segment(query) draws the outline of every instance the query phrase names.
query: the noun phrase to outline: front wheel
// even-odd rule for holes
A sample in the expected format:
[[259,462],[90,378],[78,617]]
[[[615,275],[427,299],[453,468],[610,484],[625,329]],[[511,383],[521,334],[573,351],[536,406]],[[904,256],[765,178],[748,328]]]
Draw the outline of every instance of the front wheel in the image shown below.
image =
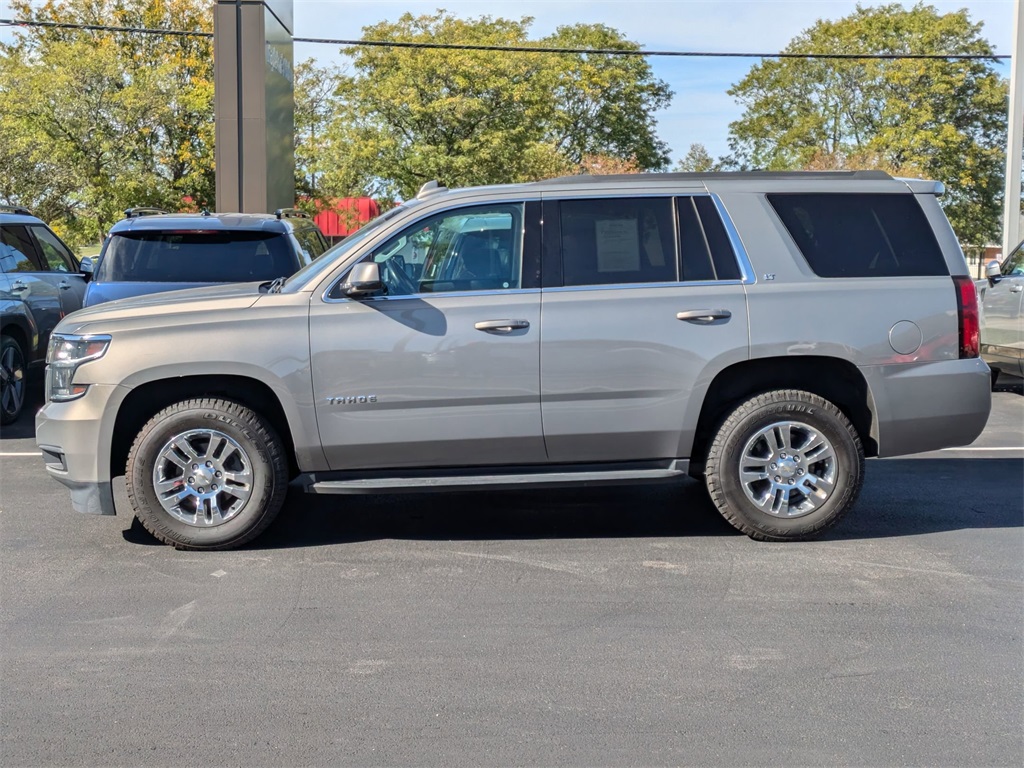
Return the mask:
[[279,439],[267,421],[247,407],[222,399],[194,399],[173,404],[153,416],[139,432],[129,453],[126,469],[127,496],[138,520],[156,538],[179,549],[206,550],[235,548],[257,537],[278,514],[287,492],[288,464]]
[[814,537],[836,523],[854,504],[861,488],[864,460],[862,444],[854,426],[836,406],[816,395],[798,390],[780,390],[763,393],[739,405],[722,423],[709,447],[704,478],[713,502],[729,523],[752,538],[771,541],[801,540]]

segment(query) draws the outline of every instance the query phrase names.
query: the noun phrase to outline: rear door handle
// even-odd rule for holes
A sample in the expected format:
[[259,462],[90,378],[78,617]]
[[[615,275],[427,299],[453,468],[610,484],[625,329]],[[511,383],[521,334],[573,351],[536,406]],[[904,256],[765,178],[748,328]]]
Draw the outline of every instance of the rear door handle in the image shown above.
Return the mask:
[[676,318],[680,320],[696,324],[710,324],[717,320],[727,320],[731,318],[731,311],[724,309],[701,309],[697,310],[690,310],[677,313]]
[[494,320],[482,321],[475,323],[475,329],[482,331],[491,333],[506,334],[510,333],[514,330],[517,330],[529,328],[529,322],[525,320],[504,319]]
[[11,285],[11,292],[17,292],[24,291],[28,289],[28,285],[21,280],[15,280]]

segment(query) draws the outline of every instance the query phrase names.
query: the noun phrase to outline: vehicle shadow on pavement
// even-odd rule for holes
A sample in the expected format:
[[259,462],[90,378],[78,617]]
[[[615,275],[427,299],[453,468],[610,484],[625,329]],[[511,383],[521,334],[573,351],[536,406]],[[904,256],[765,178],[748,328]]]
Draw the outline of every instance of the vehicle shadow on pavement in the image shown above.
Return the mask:
[[[312,547],[383,539],[434,540],[492,540],[741,536],[717,513],[699,482],[689,480],[665,485],[643,485],[492,492],[418,493],[373,496],[308,496],[292,488],[280,517],[248,549]],[[834,541],[899,537],[969,529],[1024,527],[1024,459],[945,459],[900,459],[868,462],[865,486],[859,501],[843,521],[821,538]],[[127,541],[143,544],[157,543],[137,522],[124,534]]]
[[44,404],[44,398],[41,386],[37,386],[30,379],[31,386],[26,393],[22,413],[14,423],[0,427],[0,440],[15,439],[35,439],[35,414]]

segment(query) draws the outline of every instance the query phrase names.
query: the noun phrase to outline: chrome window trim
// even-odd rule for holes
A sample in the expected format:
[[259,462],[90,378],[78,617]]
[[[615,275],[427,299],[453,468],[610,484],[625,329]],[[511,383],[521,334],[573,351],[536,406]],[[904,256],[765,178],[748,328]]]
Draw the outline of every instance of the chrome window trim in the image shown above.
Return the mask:
[[656,288],[671,288],[713,286],[744,285],[744,280],[709,280],[705,281],[680,281],[649,283],[618,283],[572,286],[551,287],[542,289],[546,293],[556,293],[580,291],[621,290]]
[[517,295],[540,294],[542,289],[538,288],[524,289],[520,288],[498,289],[463,291],[455,291],[408,294],[399,296],[370,296],[358,299],[348,298],[331,298],[325,294],[323,301],[329,304],[350,302],[361,303],[396,301],[417,299],[422,301],[433,298],[446,298],[466,296]]
[[741,281],[722,281],[726,282],[739,282],[746,285],[756,283],[756,276],[746,250],[735,227],[724,205],[716,193],[709,193],[722,221],[731,244],[742,276]]

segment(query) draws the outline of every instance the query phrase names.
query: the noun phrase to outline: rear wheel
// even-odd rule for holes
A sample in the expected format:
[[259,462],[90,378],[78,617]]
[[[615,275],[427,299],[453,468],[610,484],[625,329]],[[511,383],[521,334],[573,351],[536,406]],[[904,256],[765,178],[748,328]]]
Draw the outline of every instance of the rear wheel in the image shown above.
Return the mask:
[[127,495],[137,518],[157,539],[183,550],[228,549],[242,545],[259,535],[278,514],[287,492],[288,464],[277,435],[265,420],[249,408],[223,399],[201,399],[180,402],[157,413],[140,431],[130,451],[126,469]]
[[764,393],[741,404],[721,424],[708,451],[705,479],[711,498],[722,515],[739,530],[756,539],[778,541],[810,539],[835,524],[855,502],[862,484],[864,457],[861,442],[853,425],[835,405],[812,393],[794,390],[781,390]]
[[5,425],[12,423],[19,418],[23,409],[24,401],[26,380],[25,361],[23,350],[17,340],[4,334],[0,339],[0,424]]

